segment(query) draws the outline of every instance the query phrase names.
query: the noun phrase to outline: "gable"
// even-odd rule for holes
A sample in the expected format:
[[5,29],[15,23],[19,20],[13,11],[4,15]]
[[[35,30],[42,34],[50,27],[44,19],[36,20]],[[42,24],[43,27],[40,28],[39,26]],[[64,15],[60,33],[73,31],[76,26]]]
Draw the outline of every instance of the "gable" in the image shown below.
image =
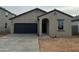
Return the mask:
[[24,14],[20,16],[17,16],[17,17],[13,19],[13,20],[17,19],[16,20],[20,19],[18,20],[22,19],[22,21],[25,17],[27,21],[27,19],[30,20],[32,19],[33,21],[33,19],[38,17],[39,16],[43,14],[44,14],[46,13],[36,10],[34,11],[33,11],[29,13]]
[[57,11],[54,11],[48,14],[46,14],[42,16],[38,17],[40,21],[41,20],[45,18],[49,19],[50,22],[54,22],[58,20],[59,19],[64,19],[66,23],[67,22],[69,22],[74,18],[70,16],[69,16]]
[[71,18],[75,18],[74,17],[68,14],[63,12],[56,9],[55,9],[51,11],[38,17],[38,18],[43,16],[51,14],[56,12],[64,15]]
[[13,22],[18,22],[23,23],[21,22],[26,23],[28,23],[26,22],[31,23],[37,23],[38,19],[37,21],[37,17],[43,14],[44,14],[46,13],[39,10],[35,9],[37,10],[34,10],[28,13],[28,12],[24,14],[18,16],[11,19]]
[[0,18],[4,20],[7,19],[9,19],[15,16],[15,15],[12,14],[0,8]]
[[35,15],[36,13],[38,17],[39,16],[43,14],[47,13],[47,12],[38,8],[36,8],[34,9],[29,11],[16,16],[10,19],[10,20],[20,17],[25,15],[34,14]]

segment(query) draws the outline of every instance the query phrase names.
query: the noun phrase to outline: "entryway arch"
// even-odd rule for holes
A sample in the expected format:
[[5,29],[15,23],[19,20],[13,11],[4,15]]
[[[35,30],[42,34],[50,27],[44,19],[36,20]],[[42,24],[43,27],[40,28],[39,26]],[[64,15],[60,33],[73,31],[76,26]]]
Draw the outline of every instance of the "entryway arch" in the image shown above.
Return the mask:
[[49,20],[47,18],[43,18],[45,19],[42,19],[42,33],[47,34],[49,33]]

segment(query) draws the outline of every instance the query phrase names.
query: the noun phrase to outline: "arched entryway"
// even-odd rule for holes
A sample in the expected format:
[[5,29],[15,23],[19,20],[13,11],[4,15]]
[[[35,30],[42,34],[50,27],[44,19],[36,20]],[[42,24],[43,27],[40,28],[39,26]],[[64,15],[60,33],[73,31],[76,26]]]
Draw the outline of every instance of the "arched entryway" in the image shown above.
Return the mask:
[[48,34],[49,30],[49,20],[46,18],[45,17],[42,21],[42,33],[47,34]]

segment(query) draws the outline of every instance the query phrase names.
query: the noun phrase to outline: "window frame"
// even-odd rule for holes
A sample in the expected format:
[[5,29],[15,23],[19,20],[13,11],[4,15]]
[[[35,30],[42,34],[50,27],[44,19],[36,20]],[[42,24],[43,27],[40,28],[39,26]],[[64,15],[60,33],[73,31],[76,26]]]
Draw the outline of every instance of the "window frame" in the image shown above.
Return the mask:
[[[58,30],[59,31],[64,31],[64,19],[59,19],[57,20],[58,24],[57,23],[58,27],[57,26]],[[58,22],[62,21],[63,25],[62,24],[63,28],[58,28],[62,26],[59,25],[62,25]]]

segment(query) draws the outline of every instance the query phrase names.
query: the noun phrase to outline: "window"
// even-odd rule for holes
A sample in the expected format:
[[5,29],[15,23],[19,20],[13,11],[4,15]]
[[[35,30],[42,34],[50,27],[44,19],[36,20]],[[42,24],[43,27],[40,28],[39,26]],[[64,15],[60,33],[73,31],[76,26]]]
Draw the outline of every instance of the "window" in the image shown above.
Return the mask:
[[58,22],[58,30],[63,30],[64,28],[64,20],[63,19],[59,19]]
[[7,28],[7,23],[5,23],[5,28]]

